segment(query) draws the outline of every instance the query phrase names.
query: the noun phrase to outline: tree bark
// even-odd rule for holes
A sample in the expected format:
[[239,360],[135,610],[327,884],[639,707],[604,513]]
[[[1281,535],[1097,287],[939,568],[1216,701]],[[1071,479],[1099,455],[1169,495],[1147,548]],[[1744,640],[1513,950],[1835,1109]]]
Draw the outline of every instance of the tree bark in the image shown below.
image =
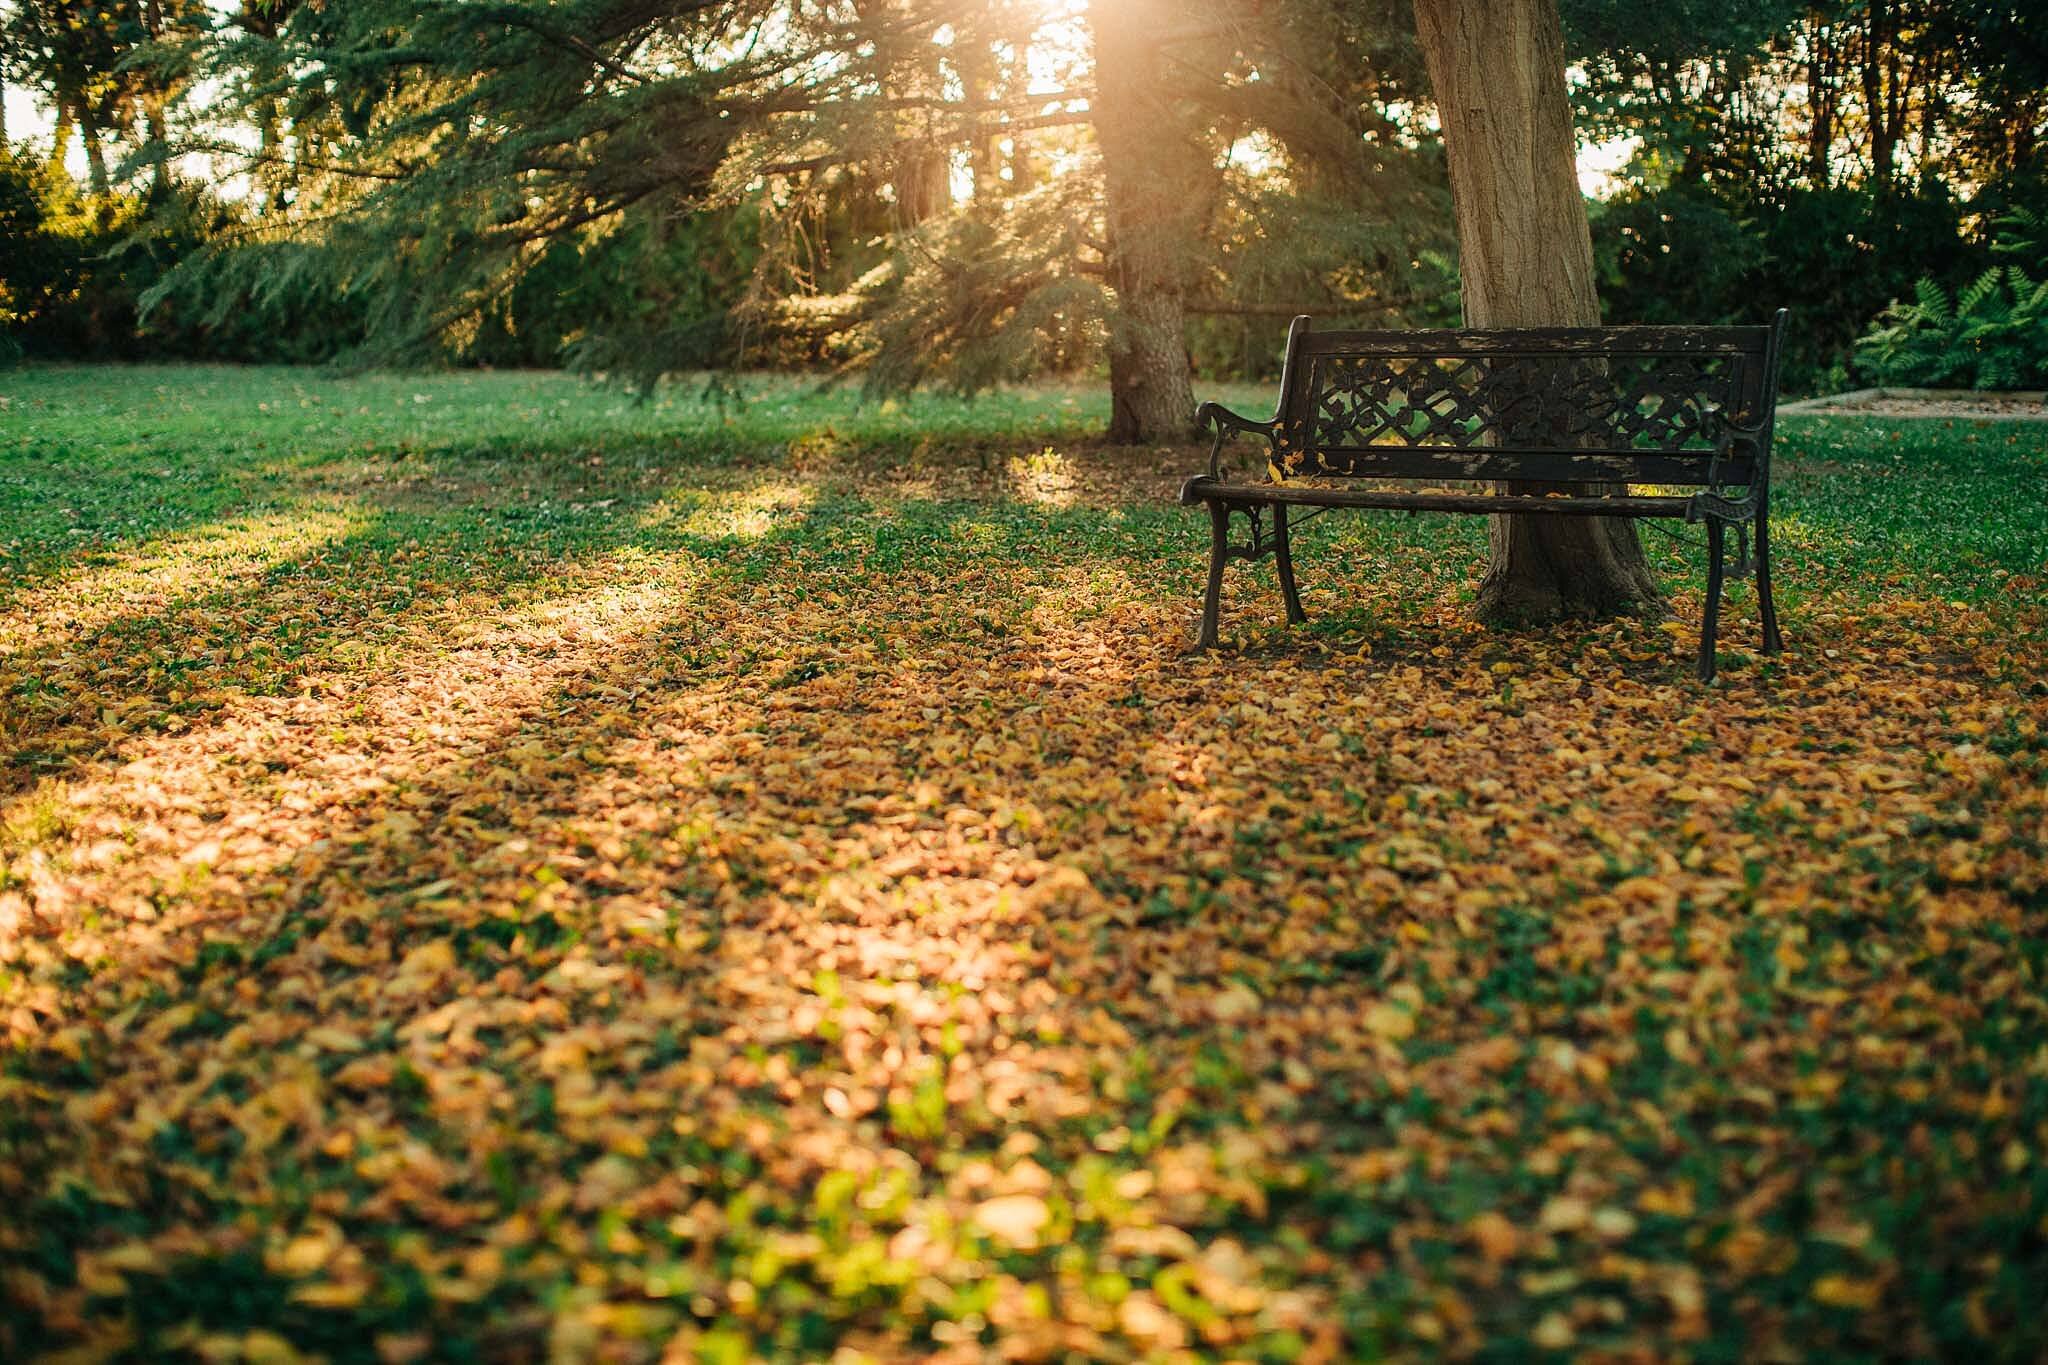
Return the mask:
[[1812,187],[1820,191],[1829,188],[1838,99],[1839,54],[1831,27],[1823,20],[1815,19],[1808,24],[1809,49],[1807,80],[1811,122],[1808,138],[1807,176]]
[[[1861,76],[1871,164],[1871,185],[1880,196],[1890,192],[1895,176],[1897,129],[1885,77],[1887,62],[1893,58],[1892,44],[1896,36],[1894,18],[1887,0],[1870,0],[1865,27]],[[1893,84],[1897,79],[1894,68]]]
[[[169,133],[167,111],[172,92],[159,73],[151,70],[140,87],[138,99],[143,112],[146,134],[152,159],[151,178],[151,196],[159,203],[168,196],[170,187],[168,151]],[[160,41],[167,35],[161,0],[151,0],[143,6],[146,31],[151,42]]]
[[[1578,178],[1557,0],[1416,0],[1417,29],[1439,110],[1459,233],[1464,322],[1472,327],[1591,326],[1600,323],[1589,228]],[[1633,522],[1612,518],[1497,516],[1491,519],[1489,564],[1479,592],[1478,611],[1484,617],[1521,621],[1661,610],[1662,593],[1644,557]],[[1609,491],[1612,486],[1576,486],[1571,491]]]
[[92,195],[97,199],[104,200],[111,194],[111,184],[100,132],[89,108],[80,108],[79,129],[87,161],[89,181]]
[[1172,78],[1161,51],[1162,7],[1147,0],[1120,0],[1090,10],[1098,77],[1094,121],[1103,167],[1109,252],[1107,272],[1117,299],[1110,342],[1111,421],[1108,439],[1125,445],[1182,441],[1191,434],[1195,404],[1185,333],[1186,269],[1195,249],[1200,184],[1213,169],[1171,96]]

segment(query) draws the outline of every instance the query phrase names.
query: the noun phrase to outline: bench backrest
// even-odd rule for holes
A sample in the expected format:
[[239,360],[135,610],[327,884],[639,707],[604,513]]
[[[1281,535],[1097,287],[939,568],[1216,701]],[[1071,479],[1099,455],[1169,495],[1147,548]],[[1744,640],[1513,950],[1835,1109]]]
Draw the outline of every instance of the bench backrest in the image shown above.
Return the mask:
[[1281,404],[1281,466],[1289,476],[1565,482],[1626,481],[1693,486],[1750,484],[1756,464],[1743,447],[1716,459],[1716,423],[1710,411],[1738,426],[1760,427],[1761,448],[1767,453],[1786,315],[1781,311],[1770,326],[1314,331],[1307,317],[1297,318],[1289,334]]

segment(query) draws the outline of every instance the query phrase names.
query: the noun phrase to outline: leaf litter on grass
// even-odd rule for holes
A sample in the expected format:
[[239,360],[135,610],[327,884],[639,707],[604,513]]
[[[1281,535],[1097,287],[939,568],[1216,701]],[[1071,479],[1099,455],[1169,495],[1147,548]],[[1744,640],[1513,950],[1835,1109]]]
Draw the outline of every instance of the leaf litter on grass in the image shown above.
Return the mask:
[[938,502],[852,460],[810,496],[664,466],[665,515],[627,488],[618,534],[576,523],[526,570],[462,581],[494,512],[428,512],[310,576],[232,588],[257,633],[274,638],[304,592],[321,635],[276,680],[225,659],[203,706],[119,652],[130,636],[81,620],[62,649],[103,649],[119,694],[179,723],[124,725],[64,709],[73,744],[5,798],[0,889],[0,1342],[11,1353],[359,1359],[1347,1359],[1380,1356],[2031,1356],[2048,1248],[2043,618],[2037,591],[1957,606],[1919,573],[1896,586],[1816,573],[1790,605],[1791,654],[1732,658],[1712,689],[1686,676],[1689,638],[1632,623],[1497,636],[1474,631],[1425,565],[1367,572],[1329,546],[1309,606],[1393,623],[1360,640],[1262,625],[1270,582],[1233,582],[1238,649],[1186,653],[1194,535],[1142,509],[1048,507],[999,488]]

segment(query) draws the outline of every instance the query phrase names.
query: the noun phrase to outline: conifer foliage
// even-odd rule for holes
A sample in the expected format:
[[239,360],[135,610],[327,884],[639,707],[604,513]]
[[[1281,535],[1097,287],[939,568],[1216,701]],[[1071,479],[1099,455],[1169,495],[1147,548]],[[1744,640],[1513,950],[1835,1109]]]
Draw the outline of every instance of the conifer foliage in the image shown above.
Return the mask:
[[[1303,0],[1248,9],[1214,0],[1142,0],[1090,9],[1061,0],[589,0],[549,5],[359,3],[262,9],[203,44],[212,71],[265,133],[247,159],[277,212],[250,231],[309,247],[299,266],[324,270],[370,309],[373,359],[402,360],[464,341],[557,245],[600,241],[644,253],[646,269],[585,311],[575,358],[646,380],[694,359],[697,335],[676,323],[676,232],[708,208],[747,212],[760,233],[740,338],[761,352],[857,363],[881,390],[937,381],[970,392],[1002,380],[1107,356],[1114,395],[1113,435],[1137,443],[1181,436],[1192,412],[1188,318],[1317,309],[1376,317],[1402,302],[1387,281],[1440,250],[1447,230],[1439,173],[1411,119],[1418,63],[1362,5]],[[173,284],[203,296],[234,298],[231,275],[263,257],[226,249]],[[1284,232],[1271,209],[1290,203]]]

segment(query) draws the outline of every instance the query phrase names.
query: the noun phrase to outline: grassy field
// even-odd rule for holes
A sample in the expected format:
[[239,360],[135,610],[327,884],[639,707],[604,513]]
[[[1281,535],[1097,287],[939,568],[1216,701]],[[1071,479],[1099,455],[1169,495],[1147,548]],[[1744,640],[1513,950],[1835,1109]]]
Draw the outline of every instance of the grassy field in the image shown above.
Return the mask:
[[1285,629],[1270,568],[1232,568],[1225,651],[1189,656],[1207,523],[1170,499],[1200,453],[1096,448],[1104,403],[1087,387],[879,405],[758,378],[723,400],[684,384],[646,405],[554,375],[334,376],[285,370],[51,368],[0,377],[0,1357],[405,1360],[1106,1360],[2040,1358],[2048,1351],[2048,425],[1787,419],[1774,498],[1788,654],[1762,659],[1749,586],[1734,586],[1718,683],[1691,678],[1701,568],[1695,528],[1647,536],[1676,618],[1491,634],[1466,621],[1485,529],[1478,518],[1325,517],[1299,538],[1309,628]]

